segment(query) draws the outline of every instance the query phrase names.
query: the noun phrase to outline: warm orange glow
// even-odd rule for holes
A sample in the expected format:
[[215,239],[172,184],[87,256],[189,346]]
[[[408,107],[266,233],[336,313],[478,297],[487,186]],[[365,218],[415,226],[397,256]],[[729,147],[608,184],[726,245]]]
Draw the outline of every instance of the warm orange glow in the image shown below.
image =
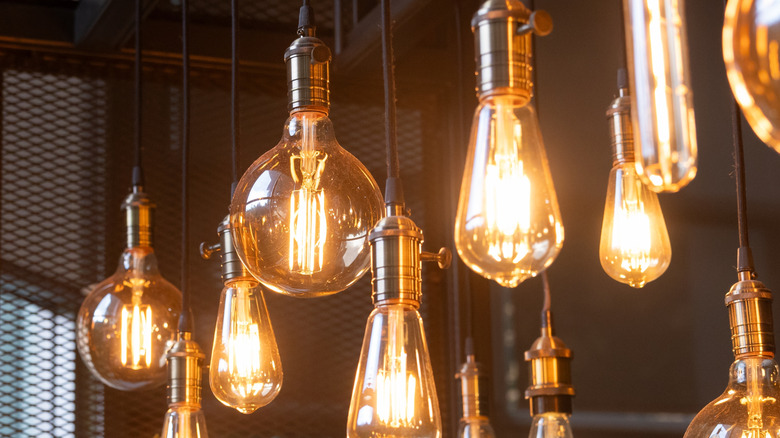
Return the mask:
[[133,278],[127,282],[133,289],[132,304],[122,306],[121,314],[120,351],[120,360],[123,366],[133,369],[150,368],[152,360],[152,311],[151,306],[142,304],[141,299],[145,282],[143,279]]

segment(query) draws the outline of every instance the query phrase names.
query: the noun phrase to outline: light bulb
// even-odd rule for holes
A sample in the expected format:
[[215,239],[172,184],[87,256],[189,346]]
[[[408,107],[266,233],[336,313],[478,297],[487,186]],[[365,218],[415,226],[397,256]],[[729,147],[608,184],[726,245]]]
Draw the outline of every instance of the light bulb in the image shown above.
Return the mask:
[[313,35],[313,29],[303,26],[301,36],[287,50],[285,57],[288,68],[290,113],[280,143],[254,162],[239,181],[231,203],[231,222],[237,252],[249,271],[266,286],[277,292],[298,297],[313,297],[331,294],[344,290],[360,278],[369,268],[368,232],[382,216],[382,198],[378,185],[365,167],[337,143],[328,114],[328,66],[331,51]]
[[205,420],[205,416],[199,406],[177,405],[169,408],[164,417],[163,430],[161,438],[207,438],[208,436]]
[[95,376],[107,385],[120,390],[146,390],[165,383],[165,353],[175,340],[176,327],[181,305],[181,292],[161,276],[157,266],[157,260],[151,244],[151,210],[153,206],[145,194],[138,192],[130,195],[124,203],[128,220],[128,247],[121,256],[116,272],[91,290],[82,304],[77,317],[77,346],[82,359]]
[[221,295],[214,339],[209,375],[211,388],[214,396],[224,404],[234,408],[243,413],[248,414],[269,403],[277,396],[281,388],[283,375],[278,349],[262,292],[256,280],[239,279],[227,281]]
[[669,1],[661,0],[624,0],[628,64],[632,87],[632,117],[635,136],[636,166],[643,181],[655,192],[676,192],[693,180],[697,170],[697,145],[692,91],[689,76],[684,0]]
[[474,271],[507,287],[515,287],[526,278],[534,276],[553,262],[563,243],[563,228],[536,114],[529,102],[531,95],[531,35],[517,29],[537,29],[542,22],[548,33],[551,28],[549,16],[539,10],[533,14],[517,0],[486,1],[475,14],[472,21],[477,53],[477,88],[480,102],[475,112],[460,192],[455,227],[455,244],[461,259]]
[[471,417],[469,418],[463,418],[459,421],[458,434],[457,433],[458,438],[495,438],[495,432],[487,417]]
[[711,402],[697,414],[685,433],[684,438],[780,438],[780,370],[774,358],[755,356],[737,360],[730,366],[728,386],[723,394]]
[[406,304],[379,305],[369,316],[350,406],[347,429],[347,437],[441,437],[441,422],[430,360],[423,330],[422,320],[416,308]]
[[751,127],[762,141],[780,153],[780,85],[780,1],[772,0],[729,0],[726,9],[722,39],[723,55],[726,66],[727,76],[733,93]]
[[529,433],[529,438],[573,438],[572,432],[569,420],[570,415],[565,413],[555,412],[546,412],[535,415],[532,420],[532,426]]
[[668,268],[671,258],[671,248],[665,223],[656,193],[652,192],[641,180],[635,169],[632,131],[630,125],[630,106],[624,75],[619,75],[620,96],[614,100],[607,112],[610,123],[614,157],[613,167],[610,172],[599,250],[599,256],[602,267],[609,276],[618,281],[639,288],[660,276]]
[[527,278],[535,275],[553,262],[563,243],[564,234],[557,201],[535,113],[532,106],[515,96],[489,96],[483,99],[476,111],[460,195],[456,220],[455,241],[458,254],[470,268],[506,287],[514,287]]

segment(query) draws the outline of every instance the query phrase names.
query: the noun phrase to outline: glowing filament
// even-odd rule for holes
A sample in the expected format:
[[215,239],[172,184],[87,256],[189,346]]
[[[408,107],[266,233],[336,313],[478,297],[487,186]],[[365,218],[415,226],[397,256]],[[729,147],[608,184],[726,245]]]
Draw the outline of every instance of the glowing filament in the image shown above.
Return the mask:
[[133,369],[150,368],[152,359],[152,311],[151,306],[142,304],[141,299],[145,283],[143,279],[134,278],[124,283],[133,288],[131,305],[124,305],[121,310],[120,357],[121,365]]
[[228,354],[228,367],[230,374],[230,384],[234,391],[244,397],[253,396],[259,393],[263,387],[261,343],[258,324],[252,321],[250,313],[250,304],[246,295],[239,294],[236,305],[236,313],[231,323],[230,337],[227,344]]
[[381,422],[392,427],[406,427],[414,425],[416,390],[417,380],[412,372],[407,372],[407,355],[403,346],[405,338],[403,316],[403,309],[391,309],[388,314],[388,346],[385,359],[385,368],[378,370],[377,387],[377,414]]
[[496,113],[496,126],[494,154],[490,156],[485,175],[485,212],[488,230],[488,254],[497,261],[511,261],[515,264],[528,254],[529,250],[527,235],[530,229],[531,215],[531,182],[524,172],[523,161],[518,158],[515,142],[522,134],[520,125],[512,123],[513,116],[511,107],[500,105]]
[[621,268],[626,271],[644,273],[654,261],[650,258],[651,244],[651,228],[650,219],[641,201],[632,201],[624,200],[619,209],[615,212],[612,233],[612,248],[620,254]]

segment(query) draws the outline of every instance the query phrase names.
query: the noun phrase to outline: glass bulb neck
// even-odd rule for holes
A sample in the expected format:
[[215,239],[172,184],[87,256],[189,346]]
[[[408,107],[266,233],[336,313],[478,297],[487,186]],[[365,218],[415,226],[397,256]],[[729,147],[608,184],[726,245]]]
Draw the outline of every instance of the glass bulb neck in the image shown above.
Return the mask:
[[320,111],[327,113],[329,108],[329,66],[331,59],[331,52],[324,42],[315,36],[314,27],[306,27],[299,37],[285,51],[284,57],[287,68],[288,96],[288,110],[292,112],[302,110]]
[[472,19],[471,26],[475,37],[477,92],[478,96],[482,97],[497,93],[518,96],[528,101],[532,94],[532,53],[531,34],[517,31],[529,22],[532,13],[518,0],[487,0],[477,11]]
[[125,212],[127,244],[127,248],[146,247],[152,247],[153,214],[155,205],[148,196],[136,186],[131,194],[127,196],[123,202],[122,207]]
[[725,302],[728,309],[733,351],[737,359],[745,357],[758,356],[772,358],[775,352],[775,345],[773,327],[772,302],[772,292],[760,281],[747,279],[736,282],[725,296]]
[[202,377],[202,366],[205,355],[197,343],[192,340],[191,332],[179,332],[178,340],[170,349],[167,356],[168,366],[168,400],[169,406],[181,405],[200,406],[201,401]]
[[529,386],[525,392],[525,398],[530,400],[530,409],[532,415],[550,412],[572,413],[571,400],[576,393],[571,383],[571,361],[573,357],[572,352],[561,339],[552,335],[552,324],[548,323],[541,328],[541,335],[524,355],[529,367]]

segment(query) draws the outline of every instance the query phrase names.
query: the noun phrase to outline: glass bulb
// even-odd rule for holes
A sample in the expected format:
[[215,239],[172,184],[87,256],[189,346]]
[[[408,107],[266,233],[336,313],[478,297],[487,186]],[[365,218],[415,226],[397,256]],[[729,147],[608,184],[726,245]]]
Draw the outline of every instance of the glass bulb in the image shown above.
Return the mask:
[[710,403],[696,415],[686,432],[683,438],[780,438],[780,387],[778,380],[780,373],[777,362],[773,358],[749,357],[736,360],[730,367],[728,385],[724,393]]
[[780,11],[780,0],[730,0],[727,5],[722,36],[723,55],[726,66],[727,76],[733,93],[741,107],[748,122],[759,138],[780,153]]
[[301,297],[311,297],[332,294],[348,288],[369,269],[368,233],[383,214],[383,201],[378,185],[365,167],[337,143],[330,120],[325,113],[310,111],[296,111],[288,118],[281,142],[254,162],[240,180],[232,200],[230,220],[236,249],[246,268],[265,285],[276,292]]
[[632,117],[635,140],[636,167],[644,183],[657,192],[675,192],[685,186],[695,177],[697,169],[697,146],[692,92],[689,76],[684,0],[669,1],[659,0],[624,0],[629,73],[632,85]]
[[573,438],[572,432],[569,420],[570,415],[557,412],[548,412],[535,415],[532,420],[532,426],[529,434],[529,438]]
[[161,438],[208,438],[206,426],[205,417],[199,405],[185,404],[184,403],[170,407],[165,415]]
[[553,262],[563,243],[564,234],[558,205],[535,111],[525,100],[514,96],[491,95],[482,99],[475,113],[464,174],[461,187],[455,229],[455,244],[460,257],[472,270],[507,287],[515,287],[526,278],[534,276]]
[[177,323],[181,306],[181,292],[159,274],[155,253],[150,246],[140,246],[126,249],[121,256],[117,270],[113,275],[93,288],[85,299],[79,311],[77,321],[77,346],[82,359],[95,376],[107,385],[120,390],[145,390],[161,385],[166,381],[166,352],[175,340]]
[[347,437],[353,438],[362,437],[441,437],[442,429],[440,413],[429,355],[423,330],[422,320],[416,308],[405,304],[378,305],[369,316],[349,411]]
[[495,438],[495,433],[491,425],[486,417],[468,417],[460,420],[457,438]]
[[640,179],[632,162],[614,165],[610,173],[599,250],[599,255],[602,267],[609,276],[618,281],[637,288],[643,287],[646,283],[659,277],[668,268],[671,258],[671,248],[664,219],[656,193],[652,192]]
[[281,388],[283,376],[279,353],[265,302],[260,288],[257,282],[239,279],[226,283],[221,295],[212,351],[209,378],[212,391],[216,398],[226,405],[234,408],[243,413],[248,414],[269,403],[277,396]]

